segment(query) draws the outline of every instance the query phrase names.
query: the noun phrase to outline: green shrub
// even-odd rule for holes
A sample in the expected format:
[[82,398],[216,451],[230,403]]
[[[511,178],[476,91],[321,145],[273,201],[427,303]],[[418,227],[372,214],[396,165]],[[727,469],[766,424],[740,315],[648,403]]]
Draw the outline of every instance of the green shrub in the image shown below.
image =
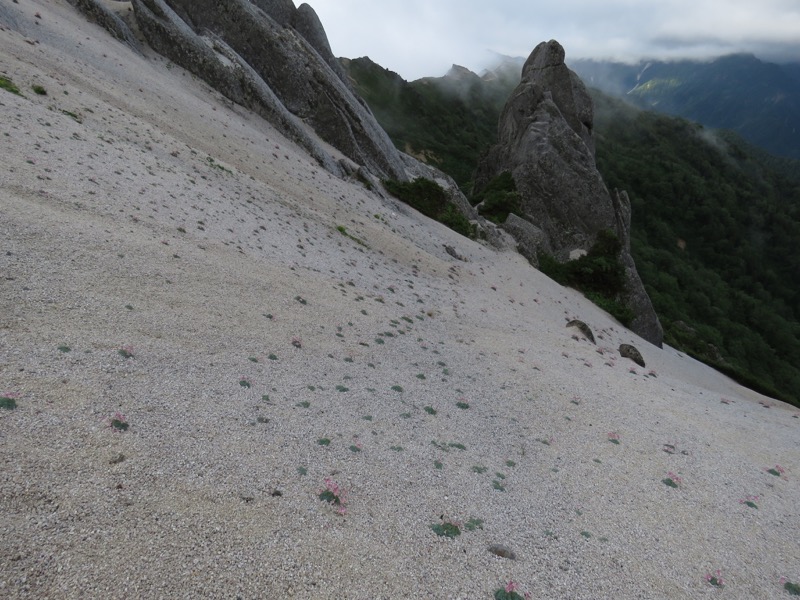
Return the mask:
[[17,95],[22,96],[22,94],[18,88],[11,79],[4,76],[0,76],[0,88],[9,92]]
[[420,177],[411,182],[402,182],[394,180],[384,180],[383,184],[388,192],[425,215],[438,221],[457,232],[467,237],[475,237],[474,228],[469,221],[450,201],[447,191],[432,180]]
[[458,525],[450,522],[444,522],[440,524],[435,524],[431,525],[431,529],[440,537],[454,538],[460,535],[461,531]]
[[510,172],[506,171],[491,180],[484,189],[472,197],[471,204],[476,205],[483,202],[479,210],[481,215],[494,222],[500,224],[504,223],[511,212],[519,214],[521,210],[520,196],[517,191],[515,182]]
[[626,292],[625,270],[619,258],[622,246],[617,236],[609,230],[603,230],[598,233],[596,241],[587,254],[575,260],[560,263],[549,254],[540,253],[538,257],[541,271],[559,283],[583,291],[587,298],[619,320],[624,325],[629,325],[634,316],[633,311],[625,305],[623,299]]
[[469,219],[455,208],[452,204],[448,204],[444,210],[439,216],[437,220],[451,229],[466,237],[474,238],[476,234],[474,226],[469,221]]

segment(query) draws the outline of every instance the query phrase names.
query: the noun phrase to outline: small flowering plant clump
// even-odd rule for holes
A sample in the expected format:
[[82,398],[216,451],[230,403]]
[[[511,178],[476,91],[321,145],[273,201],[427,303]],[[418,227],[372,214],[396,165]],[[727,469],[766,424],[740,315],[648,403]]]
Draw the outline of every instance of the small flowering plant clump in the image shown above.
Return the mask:
[[302,348],[302,341],[301,339],[297,337],[293,337],[291,342],[292,346],[299,349]]
[[713,574],[707,573],[705,577],[706,581],[711,585],[717,588],[723,588],[725,585],[725,583],[720,570],[719,569]]
[[345,515],[347,510],[345,506],[346,500],[346,492],[339,484],[328,477],[324,478],[325,489],[320,492],[318,496],[320,500],[325,501],[337,507],[337,513],[341,515]]
[[619,434],[615,432],[610,432],[606,435],[608,435],[608,440],[612,443],[618,445],[622,442],[620,442]]
[[667,486],[674,488],[679,488],[683,483],[683,479],[675,473],[671,471],[667,473],[667,477],[661,480]]
[[10,410],[15,409],[17,406],[16,400],[19,398],[18,394],[11,392],[3,392],[0,396],[0,408]]
[[772,468],[766,468],[765,471],[770,474],[777,477],[783,477],[785,473],[785,469],[780,466],[780,465],[776,465]]
[[251,386],[251,382],[248,378],[244,377],[241,377],[239,381],[239,385],[242,387],[246,388],[250,388]]
[[530,600],[531,596],[529,592],[522,595],[516,592],[519,590],[519,586],[516,582],[510,581],[505,587],[497,589],[494,594],[495,600]]
[[128,430],[129,424],[125,416],[118,412],[116,412],[109,420],[109,426],[116,431],[122,432]]
[[130,345],[120,347],[117,352],[121,356],[126,359],[133,358],[135,357],[133,347]]
[[754,509],[758,509],[757,503],[759,496],[747,496],[744,498],[739,500],[739,503]]

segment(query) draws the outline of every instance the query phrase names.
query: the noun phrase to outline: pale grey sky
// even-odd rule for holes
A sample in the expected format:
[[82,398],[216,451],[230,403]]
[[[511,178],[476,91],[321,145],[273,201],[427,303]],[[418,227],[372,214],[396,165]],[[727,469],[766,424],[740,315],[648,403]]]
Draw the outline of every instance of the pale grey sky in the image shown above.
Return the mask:
[[800,60],[800,0],[547,0],[495,0],[491,3],[484,0],[309,0],[324,25],[335,56],[352,58],[366,56],[408,80],[444,74],[454,62],[477,71],[489,62],[492,52],[526,57],[539,42],[556,38],[565,48],[568,58],[607,58],[630,61],[646,58],[704,58],[737,52],[752,52],[767,60]]

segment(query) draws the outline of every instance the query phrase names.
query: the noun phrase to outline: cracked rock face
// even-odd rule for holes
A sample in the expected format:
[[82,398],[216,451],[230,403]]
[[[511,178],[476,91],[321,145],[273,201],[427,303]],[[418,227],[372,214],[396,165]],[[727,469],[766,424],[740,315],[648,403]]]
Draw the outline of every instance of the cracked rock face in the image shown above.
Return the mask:
[[227,0],[133,0],[132,4],[138,25],[148,43],[157,51],[203,79],[230,99],[260,113],[290,137],[302,144],[327,168],[335,173],[339,170],[332,158],[304,133],[302,122],[311,127],[320,138],[378,177],[405,180],[407,176],[402,158],[365,104],[356,97],[332,53],[324,30],[314,10],[305,3],[296,9],[290,0]]
[[[539,248],[551,253],[561,262],[590,249],[601,230],[612,230],[622,242],[621,260],[625,268],[628,291],[626,302],[636,315],[630,329],[660,347],[663,335],[661,326],[636,270],[630,251],[630,204],[625,193],[610,194],[596,166],[594,153],[592,101],[580,79],[566,66],[564,50],[557,41],[539,43],[524,65],[520,83],[506,104],[498,124],[498,140],[479,165],[475,188],[479,189],[504,171],[511,172],[522,201],[521,218],[535,226],[541,232]],[[519,223],[515,221],[514,230],[519,230]]]

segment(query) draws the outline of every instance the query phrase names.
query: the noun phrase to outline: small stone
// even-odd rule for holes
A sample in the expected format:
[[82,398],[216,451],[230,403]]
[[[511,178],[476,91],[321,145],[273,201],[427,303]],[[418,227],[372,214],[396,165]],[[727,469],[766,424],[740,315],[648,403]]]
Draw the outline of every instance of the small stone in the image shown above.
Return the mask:
[[516,560],[516,554],[509,548],[503,545],[499,544],[493,544],[488,547],[488,551],[493,554],[497,556],[511,560]]
[[587,324],[582,321],[578,320],[572,320],[567,323],[566,327],[574,327],[578,329],[586,338],[594,344],[596,344],[595,339],[591,330]]
[[113,465],[118,464],[126,460],[125,454],[119,453],[113,457],[109,460],[109,464]]
[[641,354],[634,346],[627,344],[621,344],[619,348],[619,352],[622,357],[631,359],[638,365],[644,368],[646,366],[643,358]]

